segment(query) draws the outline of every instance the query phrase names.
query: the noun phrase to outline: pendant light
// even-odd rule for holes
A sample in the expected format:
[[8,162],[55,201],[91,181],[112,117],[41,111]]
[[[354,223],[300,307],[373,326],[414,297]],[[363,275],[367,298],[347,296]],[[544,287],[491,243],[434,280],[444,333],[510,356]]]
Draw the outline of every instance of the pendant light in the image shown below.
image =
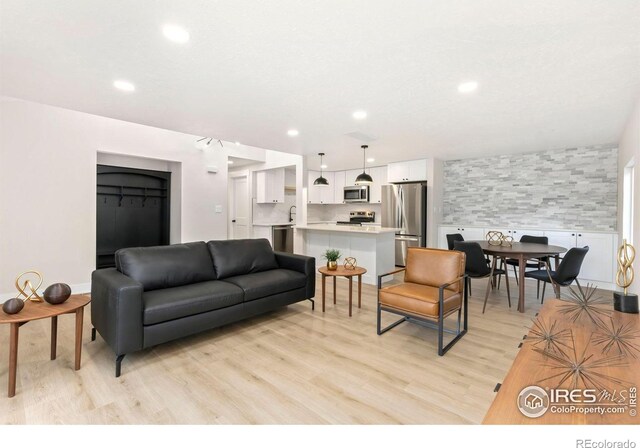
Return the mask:
[[329,186],[327,179],[323,177],[323,159],[324,153],[318,153],[321,159],[321,170],[320,177],[319,177],[314,181],[313,185],[316,186]]
[[363,173],[357,176],[355,180],[355,184],[358,185],[367,185],[373,183],[373,180],[371,176],[365,172],[366,166],[366,150],[368,147],[368,145],[362,145],[361,147],[363,150]]

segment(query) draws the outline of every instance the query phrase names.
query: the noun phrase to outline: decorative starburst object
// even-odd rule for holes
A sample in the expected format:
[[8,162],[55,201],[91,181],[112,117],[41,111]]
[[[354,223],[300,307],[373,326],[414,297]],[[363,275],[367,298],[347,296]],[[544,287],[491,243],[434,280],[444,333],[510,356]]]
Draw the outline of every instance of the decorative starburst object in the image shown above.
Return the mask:
[[570,294],[560,298],[563,303],[558,308],[559,312],[567,316],[574,323],[579,320],[582,316],[587,316],[595,325],[599,326],[603,325],[603,318],[610,316],[611,310],[602,308],[602,305],[609,305],[611,301],[605,297],[599,296],[594,296],[598,288],[589,284],[584,288],[580,288],[577,290],[569,286]]
[[587,343],[579,355],[576,349],[572,331],[571,333],[572,349],[567,353],[561,352],[557,353],[551,352],[546,352],[539,348],[534,348],[535,351],[545,356],[554,374],[541,380],[543,382],[556,379],[559,381],[556,388],[560,388],[564,385],[568,383],[570,387],[574,389],[579,387],[603,389],[607,387],[607,383],[613,383],[625,387],[630,385],[626,382],[610,375],[598,371],[601,369],[606,369],[629,366],[624,355],[611,356],[606,356],[595,359],[593,354],[587,355],[587,351],[589,344]]
[[571,342],[571,329],[558,329],[558,325],[556,320],[549,324],[539,318],[533,319],[533,325],[530,329],[530,333],[525,342],[531,342],[534,347],[539,348],[546,352],[564,353],[564,350],[571,350],[572,346],[568,344]]
[[634,329],[632,323],[622,324],[616,324],[612,318],[610,318],[610,323],[601,325],[592,339],[595,345],[602,345],[602,353],[607,354],[616,347],[618,354],[635,358],[640,354],[640,330]]

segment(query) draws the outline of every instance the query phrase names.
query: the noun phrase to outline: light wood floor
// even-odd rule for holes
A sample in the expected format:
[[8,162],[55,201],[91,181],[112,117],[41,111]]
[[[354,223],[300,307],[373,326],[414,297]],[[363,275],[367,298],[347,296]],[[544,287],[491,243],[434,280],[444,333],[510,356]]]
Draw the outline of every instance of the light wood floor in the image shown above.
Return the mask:
[[[520,341],[540,305],[535,298],[535,282],[527,282],[527,305],[525,314],[516,312],[516,298],[512,299],[512,308],[508,309],[504,282],[500,291],[491,292],[485,315],[481,314],[485,280],[473,280],[473,296],[470,300],[469,333],[442,358],[436,355],[436,332],[407,322],[381,336],[376,335],[376,292],[373,286],[363,285],[363,309],[354,308],[353,318],[348,318],[346,281],[338,280],[338,306],[333,305],[329,291],[326,314],[321,312],[320,283],[318,278],[315,311],[311,311],[310,302],[306,301],[260,317],[128,355],[123,362],[121,378],[114,378],[114,354],[100,337],[91,343],[89,309],[85,314],[82,370],[73,371],[74,318],[70,315],[59,318],[57,360],[49,361],[49,320],[28,323],[20,331],[16,397],[6,398],[8,370],[8,326],[0,326],[0,422],[6,424],[119,424],[232,424],[284,424],[289,423],[322,424],[407,424],[480,423],[494,397],[494,386],[503,379],[517,352]],[[383,324],[396,316],[384,315]]]

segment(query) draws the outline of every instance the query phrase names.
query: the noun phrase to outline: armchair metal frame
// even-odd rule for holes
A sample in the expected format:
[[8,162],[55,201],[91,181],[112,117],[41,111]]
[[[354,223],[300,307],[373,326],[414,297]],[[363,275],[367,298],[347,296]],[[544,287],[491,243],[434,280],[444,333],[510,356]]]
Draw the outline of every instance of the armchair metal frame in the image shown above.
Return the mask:
[[[385,307],[380,304],[379,293],[382,286],[382,280],[384,277],[405,271],[405,267],[385,274],[378,275],[377,290],[377,334],[380,335],[388,331],[404,322],[412,322],[427,328],[436,329],[438,332],[438,355],[442,356],[457,342],[467,333],[468,327],[468,301],[467,274],[457,278],[451,282],[439,286],[439,316],[436,323],[431,319],[395,309]],[[463,305],[458,309],[457,330],[444,329],[444,319],[457,311],[456,310],[444,314],[444,290],[455,283],[462,281],[463,295]],[[384,311],[403,316],[403,318],[381,329],[381,312]],[[444,345],[444,333],[455,334],[456,336],[446,345]],[[464,317],[462,321],[462,312],[464,308]],[[461,319],[463,326],[461,330]]]

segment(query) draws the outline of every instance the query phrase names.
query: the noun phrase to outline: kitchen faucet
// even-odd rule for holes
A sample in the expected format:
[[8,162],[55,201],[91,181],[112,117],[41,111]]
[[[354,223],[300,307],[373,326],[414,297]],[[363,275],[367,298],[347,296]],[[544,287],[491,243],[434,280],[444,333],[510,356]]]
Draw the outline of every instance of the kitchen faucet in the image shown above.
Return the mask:
[[296,213],[293,213],[293,209],[297,209],[295,205],[293,206],[291,206],[289,210],[289,222],[293,222],[294,221],[293,216]]

